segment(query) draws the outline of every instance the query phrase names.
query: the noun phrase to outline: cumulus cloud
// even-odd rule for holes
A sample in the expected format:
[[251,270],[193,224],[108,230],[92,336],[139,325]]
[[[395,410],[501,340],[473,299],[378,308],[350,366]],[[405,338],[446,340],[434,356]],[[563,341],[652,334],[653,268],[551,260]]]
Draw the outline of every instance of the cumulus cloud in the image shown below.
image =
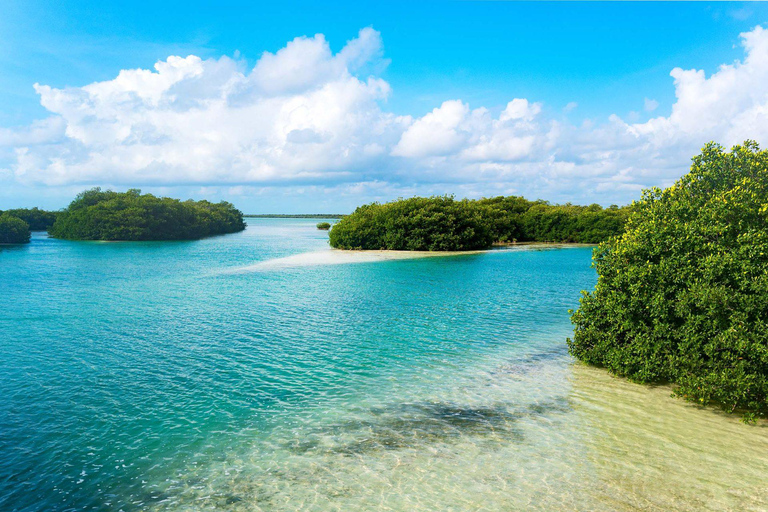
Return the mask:
[[382,45],[380,34],[371,28],[367,28],[360,31],[358,38],[351,40],[337,55],[332,55],[328,44],[322,34],[317,34],[312,38],[298,37],[274,54],[266,52],[262,55],[252,72],[250,78],[260,91],[269,94],[281,94],[302,92],[315,87],[319,84],[330,82],[355,71],[377,57],[381,57]]
[[533,122],[541,110],[541,105],[537,103],[531,104],[525,99],[513,99],[495,119],[486,108],[479,108],[472,110],[460,100],[447,101],[423,117],[414,121],[403,134],[399,142],[393,149],[392,154],[398,156],[422,158],[426,157],[455,156],[458,161],[511,161],[523,158],[530,154],[537,136],[542,126]]
[[400,140],[391,153],[396,156],[413,157],[440,156],[456,152],[464,143],[469,133],[463,126],[470,112],[469,107],[459,100],[445,101],[441,106],[417,120],[404,132]]
[[646,98],[644,100],[644,110],[647,112],[651,112],[657,109],[659,105],[658,101],[652,99]]
[[[272,187],[299,187],[303,190],[328,189],[398,194],[451,192],[461,195],[521,193],[537,197],[617,201],[633,198],[642,186],[663,185],[685,172],[689,159],[708,139],[731,145],[748,138],[768,142],[768,31],[759,26],[741,35],[744,59],[721,67],[708,78],[702,70],[671,70],[676,99],[669,116],[660,116],[641,123],[634,116],[585,121],[577,125],[549,115],[543,104],[517,97],[501,108],[474,107],[459,99],[449,99],[421,117],[395,116],[384,108],[391,91],[388,82],[366,72],[385,66],[381,34],[367,27],[334,55],[323,35],[296,38],[275,53],[265,52],[251,70],[241,60],[170,56],[149,69],[124,70],[111,80],[62,89],[36,84],[35,88],[51,116],[22,129],[0,129],[0,156],[9,160],[4,179],[27,185],[54,186],[103,183],[145,186],[223,186],[234,192]],[[645,97],[644,111],[655,112],[659,102]],[[567,113],[577,108],[574,100],[562,110]]]
[[14,173],[20,181],[53,185],[98,182],[153,184],[194,183],[247,183],[293,181],[345,176],[350,180],[397,141],[406,120],[382,111],[379,102],[390,94],[389,84],[375,77],[361,79],[353,74],[354,70],[382,53],[379,33],[368,27],[334,56],[323,36],[296,39],[275,54],[265,53],[249,73],[241,63],[228,58],[203,60],[196,56],[172,57],[157,63],[153,71],[142,69],[121,71],[115,79],[76,88],[59,89],[35,84],[43,106],[53,114],[46,123],[64,135],[36,141],[31,133],[40,129],[31,126],[29,136],[0,133],[0,140],[17,141]]

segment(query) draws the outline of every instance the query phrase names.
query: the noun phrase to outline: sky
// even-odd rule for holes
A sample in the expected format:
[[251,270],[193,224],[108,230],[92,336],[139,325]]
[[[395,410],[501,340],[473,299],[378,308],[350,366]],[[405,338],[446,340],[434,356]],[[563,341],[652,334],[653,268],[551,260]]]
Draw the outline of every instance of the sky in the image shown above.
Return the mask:
[[750,138],[768,146],[768,5],[762,3],[652,2],[291,2],[118,2],[6,0],[0,20],[0,209],[36,206],[53,209],[64,208],[79,191],[95,186],[123,190],[131,188],[173,197],[230,201],[247,213],[347,213],[360,204],[412,196],[452,194],[459,198],[518,195],[555,202],[628,204],[650,186],[667,186],[686,173],[692,156],[710,139],[729,147]]

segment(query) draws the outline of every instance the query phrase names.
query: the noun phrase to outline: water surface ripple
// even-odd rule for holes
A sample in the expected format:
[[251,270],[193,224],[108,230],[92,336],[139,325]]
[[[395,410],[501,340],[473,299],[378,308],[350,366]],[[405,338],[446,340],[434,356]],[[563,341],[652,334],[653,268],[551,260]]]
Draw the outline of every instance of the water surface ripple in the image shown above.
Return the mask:
[[573,363],[563,344],[570,331],[567,309],[577,306],[580,290],[595,286],[589,248],[505,250],[438,258],[388,259],[367,255],[352,262],[327,254],[327,233],[315,230],[316,220],[252,219],[246,232],[194,242],[150,243],[105,243],[52,240],[37,232],[30,246],[0,249],[0,511],[375,510],[617,510],[768,510],[768,427],[746,427],[733,418],[669,398],[670,389],[640,387]]

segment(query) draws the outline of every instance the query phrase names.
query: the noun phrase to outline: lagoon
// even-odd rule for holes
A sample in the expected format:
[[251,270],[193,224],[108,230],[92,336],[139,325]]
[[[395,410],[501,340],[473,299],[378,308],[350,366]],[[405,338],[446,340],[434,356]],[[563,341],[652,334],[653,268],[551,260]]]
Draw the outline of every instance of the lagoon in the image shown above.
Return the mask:
[[51,239],[37,232],[27,247],[0,247],[0,510],[30,511],[83,510],[542,510],[766,510],[768,504],[768,428],[670,398],[670,388],[638,386],[573,362],[564,341],[572,333],[567,309],[577,307],[580,290],[593,288],[597,277],[590,267],[590,247],[522,247],[455,256],[407,259],[333,253],[327,246],[327,232],[316,230],[317,219],[250,219],[245,232],[190,242],[76,242]]

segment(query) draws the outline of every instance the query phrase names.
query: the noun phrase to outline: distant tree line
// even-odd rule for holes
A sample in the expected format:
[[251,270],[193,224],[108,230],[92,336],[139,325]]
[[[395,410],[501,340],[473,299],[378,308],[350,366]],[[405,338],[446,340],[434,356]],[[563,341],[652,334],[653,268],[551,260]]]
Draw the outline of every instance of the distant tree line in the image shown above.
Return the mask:
[[377,249],[400,250],[457,251],[487,248],[494,243],[521,242],[556,242],[599,243],[622,233],[630,208],[614,206],[605,209],[599,205],[579,206],[570,204],[554,205],[544,201],[532,201],[516,196],[488,198],[479,200],[456,200],[448,195],[439,197],[401,199],[387,203],[373,203],[359,207],[350,215],[344,217],[334,225],[329,236],[332,247],[347,249]]
[[50,235],[59,238],[75,240],[113,240],[136,241],[147,240],[188,240],[241,231],[246,228],[242,213],[228,202],[212,203],[208,201],[180,200],[141,193],[137,188],[122,193],[95,188],[80,193],[68,207],[58,214],[54,223],[49,230]]

